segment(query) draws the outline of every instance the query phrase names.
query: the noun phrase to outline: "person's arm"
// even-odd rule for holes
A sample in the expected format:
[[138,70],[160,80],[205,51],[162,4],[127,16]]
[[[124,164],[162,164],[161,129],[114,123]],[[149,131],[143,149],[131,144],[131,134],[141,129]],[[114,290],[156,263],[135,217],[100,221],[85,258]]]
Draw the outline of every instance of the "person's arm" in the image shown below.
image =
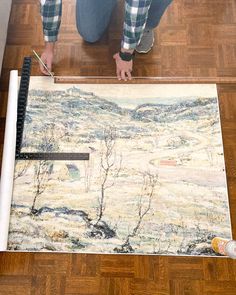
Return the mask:
[[145,27],[147,21],[148,13],[152,0],[126,0],[125,5],[125,16],[123,32],[123,38],[121,43],[121,47],[127,50],[134,50],[139,42]]
[[[41,58],[51,72],[53,57],[54,49],[54,45],[57,40],[57,38],[60,26],[61,21],[62,7],[62,0],[40,0],[41,4],[40,10],[41,14],[45,44],[45,48],[43,54],[42,52]],[[41,65],[40,65],[40,68],[43,74],[49,75]]]
[[[124,52],[133,53],[136,47],[140,40],[145,27],[148,15],[148,11],[150,7],[152,0],[125,0],[125,17],[123,31],[123,36],[121,44],[121,51]],[[128,62],[121,59],[118,53],[114,55],[114,59],[116,60],[117,74],[118,79],[122,79],[124,80],[131,79],[131,75],[133,64],[132,60]]]

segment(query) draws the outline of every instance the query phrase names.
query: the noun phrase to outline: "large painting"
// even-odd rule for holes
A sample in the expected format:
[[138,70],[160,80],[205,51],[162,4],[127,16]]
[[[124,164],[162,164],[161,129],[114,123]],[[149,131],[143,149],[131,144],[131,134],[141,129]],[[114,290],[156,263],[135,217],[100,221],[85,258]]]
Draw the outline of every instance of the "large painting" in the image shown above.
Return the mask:
[[8,250],[49,251],[92,253],[122,253],[184,255],[215,255],[210,246],[211,239],[216,236],[231,238],[231,230],[222,140],[216,85],[104,84],[83,84],[73,85],[52,83],[50,79],[43,77],[31,77],[22,146],[22,152],[68,153],[83,152],[89,153],[89,160],[71,160],[69,156],[63,160],[18,160],[16,164],[8,246]]

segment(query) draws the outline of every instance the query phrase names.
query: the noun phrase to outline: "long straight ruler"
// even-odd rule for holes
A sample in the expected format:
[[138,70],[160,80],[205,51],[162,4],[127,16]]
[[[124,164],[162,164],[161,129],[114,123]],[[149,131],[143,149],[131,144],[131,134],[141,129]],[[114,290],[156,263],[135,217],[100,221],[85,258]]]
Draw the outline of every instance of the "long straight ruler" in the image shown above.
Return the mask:
[[57,152],[59,153],[53,152],[21,152],[25,117],[26,113],[28,96],[30,79],[31,63],[31,57],[25,57],[22,69],[21,79],[20,84],[18,96],[17,116],[16,131],[16,160],[89,160],[89,153],[71,153]]
[[112,76],[54,76],[54,83],[66,83],[70,84],[83,83],[101,83],[102,80],[104,83],[125,84],[137,84],[135,83],[144,84],[153,84],[157,83],[162,84],[200,84],[236,84],[236,77],[133,77],[132,80],[124,81],[119,81],[116,77]]

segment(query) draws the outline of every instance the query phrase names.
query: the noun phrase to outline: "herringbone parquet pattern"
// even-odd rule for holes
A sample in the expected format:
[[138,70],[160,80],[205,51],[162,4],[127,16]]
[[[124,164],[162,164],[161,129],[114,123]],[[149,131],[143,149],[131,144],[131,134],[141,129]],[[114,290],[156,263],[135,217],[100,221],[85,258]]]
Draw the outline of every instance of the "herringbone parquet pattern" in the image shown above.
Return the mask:
[[[182,257],[87,255],[62,254],[2,253],[0,257],[0,295],[76,295],[204,295],[234,295],[236,288],[236,261],[225,259],[219,259]],[[160,26],[156,31],[156,42],[152,52],[147,55],[137,56],[134,71],[134,76],[141,76],[232,77],[236,77],[236,0],[175,0],[163,18]],[[112,54],[118,50],[122,27],[122,0],[114,14],[109,29],[99,43],[92,45],[84,43],[76,32],[74,16],[75,0],[65,0],[63,7],[63,21],[60,37],[56,49],[54,72],[58,75],[97,75],[112,76],[116,72],[112,59]],[[0,108],[0,142],[2,150],[5,111],[6,107],[9,70],[14,69],[20,69],[24,56],[32,55],[32,48],[40,52],[43,47],[43,43],[40,17],[38,13],[38,1],[32,0],[13,0],[13,4],[2,73],[0,84],[1,95]],[[228,183],[233,229],[236,234],[236,85],[225,85],[218,85]],[[39,75],[39,70],[35,61],[32,70],[33,75]]]

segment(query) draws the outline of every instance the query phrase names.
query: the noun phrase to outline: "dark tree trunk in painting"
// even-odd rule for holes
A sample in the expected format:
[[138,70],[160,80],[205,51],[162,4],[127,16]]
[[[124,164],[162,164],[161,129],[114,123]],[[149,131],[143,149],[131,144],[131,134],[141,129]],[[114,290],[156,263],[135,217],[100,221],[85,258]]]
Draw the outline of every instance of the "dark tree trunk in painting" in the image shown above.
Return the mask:
[[49,180],[50,173],[51,167],[52,164],[48,161],[44,160],[42,160],[35,164],[35,173],[34,178],[35,194],[32,205],[30,213],[33,214],[34,214],[38,211],[35,210],[35,204],[39,196],[45,191],[47,184]]
[[[25,161],[17,161],[17,164],[14,176],[14,180],[16,180],[16,179],[21,177],[26,173],[28,169],[31,164],[31,161],[27,160],[23,160]],[[18,166],[18,162],[19,163],[21,164],[19,168]]]
[[116,180],[119,175],[121,168],[122,158],[121,154],[117,160],[117,157],[115,147],[116,146],[117,134],[115,128],[111,126],[104,130],[104,135],[103,135],[101,155],[100,159],[101,175],[101,193],[98,199],[97,218],[97,223],[102,219],[105,209],[106,190],[114,186]]
[[[145,172],[143,175],[143,184],[141,192],[139,197],[138,208],[138,219],[136,225],[133,229],[131,233],[128,234],[126,239],[124,243],[119,247],[115,247],[114,251],[119,253],[130,253],[134,252],[134,250],[131,245],[130,242],[130,238],[134,237],[138,234],[138,230],[139,230],[145,216],[147,215],[151,208],[151,204],[153,199],[154,194],[156,185],[157,185],[158,177],[156,174],[152,174],[149,172]],[[146,209],[145,206],[145,200],[146,198],[147,202]]]
[[[34,181],[35,193],[31,209],[30,210],[30,214],[34,215],[37,214],[37,210],[35,209],[35,205],[37,200],[40,195],[42,195],[46,188],[51,174],[52,172],[53,163],[49,161],[45,160],[39,160],[41,161],[37,161],[34,167]],[[54,152],[58,150],[57,141],[55,137],[56,135],[57,137],[55,123],[52,123],[47,126],[43,132],[42,140],[41,141],[38,146],[38,150],[42,152]],[[59,138],[58,136],[57,139]]]

